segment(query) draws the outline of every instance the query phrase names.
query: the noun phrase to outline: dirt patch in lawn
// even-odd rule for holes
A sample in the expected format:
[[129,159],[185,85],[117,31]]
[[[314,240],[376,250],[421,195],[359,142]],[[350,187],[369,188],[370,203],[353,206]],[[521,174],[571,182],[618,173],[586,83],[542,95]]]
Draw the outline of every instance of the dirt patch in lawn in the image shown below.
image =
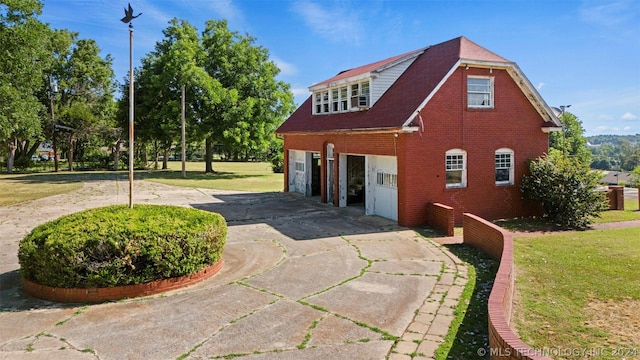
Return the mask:
[[611,346],[640,346],[640,310],[640,300],[628,299],[618,301],[610,300],[605,301],[597,300],[589,302],[585,308],[589,320],[585,322],[586,326],[597,328],[606,332],[609,334],[604,345]]

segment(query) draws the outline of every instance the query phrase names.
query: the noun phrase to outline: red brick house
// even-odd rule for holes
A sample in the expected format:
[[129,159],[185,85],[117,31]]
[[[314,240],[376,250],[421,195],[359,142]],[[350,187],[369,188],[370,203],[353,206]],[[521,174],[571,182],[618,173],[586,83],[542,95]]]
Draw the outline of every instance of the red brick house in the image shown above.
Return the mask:
[[276,133],[284,138],[285,164],[285,191],[301,193],[338,206],[359,205],[365,207],[365,212],[396,220],[403,226],[426,224],[429,203],[440,203],[455,208],[455,223],[462,223],[462,212],[470,212],[487,219],[506,218],[531,214],[522,199],[519,184],[526,170],[526,162],[548,151],[548,134],[561,126],[554,114],[516,64],[462,37],[342,72],[334,77],[311,86],[312,95],[280,126]]

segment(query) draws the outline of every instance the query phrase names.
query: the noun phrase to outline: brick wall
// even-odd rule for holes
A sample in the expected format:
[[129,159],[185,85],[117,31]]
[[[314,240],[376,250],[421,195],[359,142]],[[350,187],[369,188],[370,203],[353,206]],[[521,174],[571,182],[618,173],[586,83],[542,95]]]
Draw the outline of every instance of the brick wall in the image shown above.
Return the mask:
[[489,342],[491,358],[505,360],[511,359],[516,360],[528,359],[535,360],[552,360],[544,356],[537,356],[536,351],[524,343],[515,333],[510,326],[514,285],[513,256],[513,241],[510,233],[495,225],[477,216],[466,213],[463,216],[463,235],[464,243],[482,250],[500,263],[488,302],[489,328]]
[[[455,209],[455,224],[461,224],[463,212],[470,212],[488,219],[494,219],[533,215],[539,211],[538,207],[528,205],[523,201],[519,186],[521,178],[527,171],[527,161],[543,154],[548,150],[548,136],[541,131],[542,119],[505,70],[475,69],[458,68],[420,113],[425,131],[400,135],[399,147],[402,154],[407,154],[407,159],[399,169],[406,180],[405,195],[404,199],[407,215],[405,221],[407,225],[419,225],[426,217],[426,202],[442,203]],[[493,109],[468,109],[466,102],[466,83],[467,75],[493,76],[495,80],[495,105]],[[445,177],[445,151],[455,148],[465,150],[467,154],[467,187],[460,189],[447,189]],[[508,147],[514,151],[514,185],[500,186],[495,184],[495,150]]]
[[121,286],[102,288],[57,288],[39,284],[23,278],[23,285],[25,292],[31,296],[41,299],[58,302],[73,303],[98,303],[108,301],[152,295],[188,286],[207,279],[219,272],[223,265],[222,259],[216,263],[196,273],[180,277],[165,279],[142,284]]
[[[454,208],[454,224],[462,224],[462,213],[469,212],[490,220],[540,214],[540,207],[524,202],[520,189],[521,179],[527,171],[527,161],[535,158],[548,151],[548,135],[542,132],[543,121],[538,113],[505,70],[478,69],[459,67],[414,120],[418,124],[420,116],[425,130],[409,133],[378,132],[369,134],[344,132],[320,134],[285,134],[285,153],[289,149],[319,152],[322,157],[322,165],[326,165],[326,143],[333,143],[335,147],[335,174],[338,174],[338,153],[397,156],[398,186],[398,223],[403,226],[424,225],[428,220],[428,203],[439,203]],[[494,100],[495,106],[491,109],[468,109],[466,102],[466,75],[490,76],[494,78],[495,93]],[[445,171],[445,151],[458,148],[467,151],[467,184],[465,188],[453,189],[446,188]],[[495,151],[502,148],[514,150],[514,185],[495,185]],[[323,170],[321,190],[321,201],[326,201],[326,183]],[[333,195],[337,205],[337,186]]]
[[609,203],[609,210],[624,210],[624,186],[608,186],[607,192],[607,196]]
[[454,208],[442,204],[436,203],[429,203],[427,206],[427,214],[428,212],[427,221],[427,225],[446,234],[446,236],[454,236]]
[[321,201],[326,203],[328,196],[327,197],[326,180],[326,146],[330,143],[334,145],[334,166],[335,182],[333,198],[335,206],[338,206],[339,196],[339,189],[337,185],[339,177],[339,154],[370,155],[377,155],[396,156],[396,138],[392,132],[385,133],[381,132],[377,133],[343,133],[296,135],[292,134],[284,135],[285,165],[284,189],[288,192],[288,150],[297,150],[320,153],[321,159]]

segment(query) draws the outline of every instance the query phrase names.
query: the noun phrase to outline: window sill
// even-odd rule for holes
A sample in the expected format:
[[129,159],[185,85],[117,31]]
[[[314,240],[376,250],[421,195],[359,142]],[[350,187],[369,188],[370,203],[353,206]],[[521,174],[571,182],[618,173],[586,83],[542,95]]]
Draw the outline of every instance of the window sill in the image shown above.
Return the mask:
[[457,185],[453,186],[454,185],[450,186],[446,186],[445,189],[446,190],[454,190],[465,189],[467,188],[466,185]]
[[467,110],[495,110],[495,107],[493,106],[479,106],[475,107],[469,106],[468,105]]

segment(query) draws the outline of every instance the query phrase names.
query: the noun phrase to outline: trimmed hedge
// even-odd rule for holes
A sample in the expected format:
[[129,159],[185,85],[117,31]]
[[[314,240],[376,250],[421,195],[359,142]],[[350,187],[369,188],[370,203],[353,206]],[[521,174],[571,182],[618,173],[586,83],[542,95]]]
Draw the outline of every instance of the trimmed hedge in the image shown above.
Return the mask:
[[172,206],[136,205],[131,209],[123,205],[117,205],[83,211],[38,226],[20,242],[18,255],[23,277],[40,284],[60,288],[79,288],[108,287],[137,284],[192,274],[220,260],[226,239],[227,226],[223,217],[218,214],[195,209]]

